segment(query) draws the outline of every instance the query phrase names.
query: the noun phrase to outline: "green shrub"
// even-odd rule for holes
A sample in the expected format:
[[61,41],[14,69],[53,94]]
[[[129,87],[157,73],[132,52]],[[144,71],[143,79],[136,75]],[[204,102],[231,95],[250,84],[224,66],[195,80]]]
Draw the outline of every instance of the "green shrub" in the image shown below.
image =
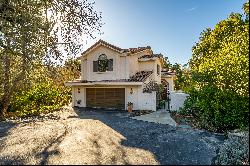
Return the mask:
[[215,87],[210,86],[206,86],[200,90],[196,90],[194,89],[190,91],[190,95],[186,101],[185,100],[184,106],[181,110],[180,114],[191,115],[195,118],[196,122],[199,127],[204,128],[211,131],[224,132],[224,131],[247,127],[249,120],[249,98],[247,97],[241,96],[231,91],[227,90],[222,90]]
[[68,90],[67,89],[63,89],[63,87],[56,86],[51,83],[43,83],[33,87],[28,91],[24,91],[19,94],[18,93],[11,104],[11,106],[10,110],[14,110],[17,115],[20,116],[39,115],[37,114],[49,112],[60,108],[68,103],[70,99],[70,94]]

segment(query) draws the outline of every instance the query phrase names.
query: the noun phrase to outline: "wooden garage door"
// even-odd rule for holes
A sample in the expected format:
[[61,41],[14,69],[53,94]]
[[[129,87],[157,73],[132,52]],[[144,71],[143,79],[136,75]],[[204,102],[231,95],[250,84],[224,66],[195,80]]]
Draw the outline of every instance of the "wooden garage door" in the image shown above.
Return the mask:
[[89,107],[94,107],[109,108],[113,108],[124,109],[125,107],[125,88],[87,88],[86,91],[86,106]]

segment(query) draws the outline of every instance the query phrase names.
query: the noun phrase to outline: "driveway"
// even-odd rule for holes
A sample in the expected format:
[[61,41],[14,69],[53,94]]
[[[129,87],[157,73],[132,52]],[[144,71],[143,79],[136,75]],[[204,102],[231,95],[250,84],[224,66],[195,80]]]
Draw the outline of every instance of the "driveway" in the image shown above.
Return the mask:
[[0,164],[138,164],[188,165],[186,164],[198,165],[211,164],[214,159],[218,146],[223,142],[224,136],[198,130],[177,128],[169,125],[150,122],[146,122],[130,118],[128,112],[114,111],[77,109],[73,110],[68,107],[61,111],[52,114],[48,117],[39,118],[34,120],[30,119],[19,122],[16,121],[0,122]]

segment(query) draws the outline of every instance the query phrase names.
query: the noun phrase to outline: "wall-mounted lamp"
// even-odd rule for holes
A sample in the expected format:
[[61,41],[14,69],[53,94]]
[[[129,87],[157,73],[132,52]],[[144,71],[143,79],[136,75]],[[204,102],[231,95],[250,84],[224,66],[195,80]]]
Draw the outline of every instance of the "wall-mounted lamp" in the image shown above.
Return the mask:
[[77,100],[77,104],[81,105],[79,104],[81,104],[81,100]]
[[131,87],[130,94],[133,94],[133,89]]
[[78,93],[80,93],[80,88],[78,88]]

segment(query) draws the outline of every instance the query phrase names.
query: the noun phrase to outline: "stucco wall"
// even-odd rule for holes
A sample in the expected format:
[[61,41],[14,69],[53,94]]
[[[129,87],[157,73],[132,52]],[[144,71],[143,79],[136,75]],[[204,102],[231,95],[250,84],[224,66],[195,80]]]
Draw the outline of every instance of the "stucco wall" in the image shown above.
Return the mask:
[[86,75],[87,77],[87,66],[86,68],[87,64],[87,59],[85,58],[83,59],[81,59],[81,80],[85,80],[87,79]]
[[[72,104],[73,106],[86,107],[86,89],[84,87],[78,86],[76,87],[72,87]],[[81,100],[81,103],[79,104],[78,105],[77,100]],[[78,93],[78,88],[80,88],[80,93]]]
[[[139,71],[153,71],[152,75],[153,80],[160,84],[161,82],[161,64],[159,60],[158,59],[156,60],[151,60],[143,61],[139,61]],[[157,63],[160,67],[160,74],[157,74]]]
[[138,88],[138,101],[139,109],[144,110],[151,110],[156,111],[156,92],[148,93],[143,93],[143,87],[139,87],[141,88]]
[[139,71],[139,67],[138,60],[137,56],[131,55],[132,56],[128,56],[127,59],[129,64],[128,65],[129,77],[130,77],[135,74],[135,73]]
[[[155,68],[154,72],[155,74],[155,81],[160,84],[161,82],[161,71],[162,67],[159,59],[158,58],[155,62],[154,68]],[[160,71],[158,75],[157,73],[157,63],[160,67],[160,70],[158,71]]]
[[170,110],[175,111],[177,111],[181,108],[179,107],[183,107],[184,102],[189,95],[185,93],[181,93],[173,92],[174,91],[170,92],[170,100],[171,98],[170,103]]
[[[138,100],[138,87],[136,86],[129,86],[127,87],[126,88],[126,93],[125,97],[126,95],[125,104],[126,109],[125,107],[126,110],[127,108],[127,104],[128,102],[132,102],[133,104],[133,108],[134,110],[138,110],[139,109]],[[131,93],[131,87],[133,92],[131,95],[130,91]]]
[[[131,102],[133,103],[133,109],[136,110],[151,110],[156,111],[156,92],[148,93],[143,93],[143,87],[141,86],[133,86],[135,87],[130,86],[129,88],[129,85],[126,89],[126,95],[127,99],[126,100],[125,99],[126,103]],[[131,95],[131,88],[133,89],[133,93]]]
[[155,61],[151,60],[149,61],[140,61],[139,64],[139,70],[142,71],[154,71],[155,69]]
[[[138,58],[144,55],[149,54],[150,50],[145,50],[132,55],[128,55],[127,53],[120,53],[111,49],[101,45],[94,49],[89,53],[85,56],[82,57],[81,62],[81,79],[83,80],[94,81],[109,80],[124,79],[128,79],[137,72],[140,71],[153,71],[153,74],[154,80],[160,83],[161,78],[160,75],[157,75],[157,65],[158,63],[161,67],[160,61],[159,59],[151,61],[141,62],[138,61]],[[93,61],[97,61],[100,55],[103,54],[107,55],[108,60],[109,59],[113,59],[113,71],[99,72],[93,72]]]
[[[140,63],[139,65],[140,61],[139,63],[138,58],[144,55],[150,54],[149,53],[149,51],[148,50],[144,50],[144,51],[139,52],[132,55],[127,56],[127,60],[128,64],[129,67],[127,71],[129,72],[129,76],[131,76],[135,74],[136,72],[141,71],[143,71],[140,68]],[[151,66],[147,66],[149,67],[145,70],[147,71],[151,70],[151,68],[150,70]]]
[[[120,58],[121,54],[113,50],[103,46],[99,46],[99,47],[95,49],[91,52],[85,57],[87,60],[85,64],[84,62],[85,69],[83,66],[82,71],[86,70],[86,72],[82,72],[87,76],[81,76],[84,78],[89,81],[111,80],[122,79],[124,79],[125,66],[126,62],[123,62],[127,59],[125,58]],[[113,71],[101,72],[93,72],[93,61],[97,61],[99,56],[102,54],[104,54],[106,55],[108,59],[113,59]]]
[[127,72],[128,65],[125,64],[127,63],[126,60],[127,60],[126,57],[127,56],[120,56],[119,61],[119,67],[118,74],[121,79],[125,79],[130,78],[127,76],[128,70]]

